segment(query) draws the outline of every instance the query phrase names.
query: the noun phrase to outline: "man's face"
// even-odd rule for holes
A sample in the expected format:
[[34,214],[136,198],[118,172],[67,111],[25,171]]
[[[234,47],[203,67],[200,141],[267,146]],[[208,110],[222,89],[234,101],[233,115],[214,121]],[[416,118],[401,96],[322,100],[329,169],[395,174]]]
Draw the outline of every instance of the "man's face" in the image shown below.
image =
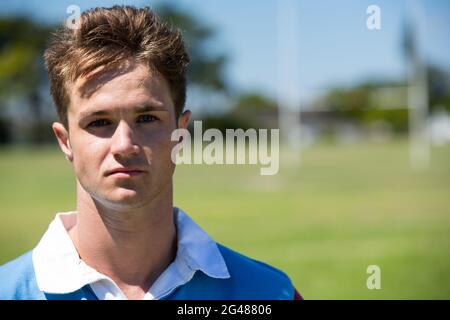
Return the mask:
[[[171,133],[176,128],[177,122],[168,84],[164,78],[141,64],[128,61],[128,64],[114,70],[107,71],[89,78],[80,78],[69,88],[70,104],[68,111],[69,130],[68,135],[69,139],[64,143],[64,127],[58,123],[53,124],[53,129],[63,150],[72,162],[77,179],[82,187],[95,199],[106,206],[118,208],[140,208],[156,197],[162,190],[166,190],[170,185],[175,165],[171,160],[171,152],[175,142],[171,142]],[[182,115],[178,121],[179,126],[186,128],[189,116],[188,112]],[[139,170],[131,172],[110,172],[114,170]]]

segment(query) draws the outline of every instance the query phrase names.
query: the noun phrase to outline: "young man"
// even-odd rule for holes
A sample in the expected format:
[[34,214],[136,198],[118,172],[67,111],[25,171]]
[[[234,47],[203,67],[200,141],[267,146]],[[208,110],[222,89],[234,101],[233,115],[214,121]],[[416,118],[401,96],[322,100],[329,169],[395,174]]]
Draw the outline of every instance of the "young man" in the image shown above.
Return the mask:
[[170,140],[174,129],[187,127],[190,115],[189,111],[183,111],[186,91],[185,71],[189,61],[180,32],[169,28],[150,10],[130,7],[114,7],[109,9],[98,8],[82,13],[80,29],[66,29],[59,32],[45,53],[45,60],[51,83],[51,91],[60,119],[52,127],[60,147],[73,166],[76,179],[77,200],[76,211],[57,214],[39,243],[33,250],[0,268],[0,299],[292,299],[298,296],[289,278],[282,272],[272,267],[244,256],[216,243],[183,210],[173,207],[172,177],[175,167],[171,159],[171,152],[176,143]]

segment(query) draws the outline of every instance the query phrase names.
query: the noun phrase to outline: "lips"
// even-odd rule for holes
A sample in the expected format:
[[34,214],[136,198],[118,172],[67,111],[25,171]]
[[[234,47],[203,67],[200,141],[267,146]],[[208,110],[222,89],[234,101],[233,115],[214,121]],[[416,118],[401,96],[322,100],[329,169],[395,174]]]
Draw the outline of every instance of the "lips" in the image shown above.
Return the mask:
[[145,171],[139,168],[127,167],[123,167],[119,168],[116,168],[112,170],[108,171],[106,175],[110,175],[133,176],[141,174],[145,172]]

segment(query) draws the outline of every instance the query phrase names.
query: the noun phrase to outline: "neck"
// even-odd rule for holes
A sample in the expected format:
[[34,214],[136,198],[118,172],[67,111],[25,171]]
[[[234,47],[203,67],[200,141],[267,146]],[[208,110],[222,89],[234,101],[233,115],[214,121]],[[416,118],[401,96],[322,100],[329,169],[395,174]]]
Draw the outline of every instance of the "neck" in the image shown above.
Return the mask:
[[77,202],[78,220],[76,226],[71,229],[69,233],[81,258],[85,263],[114,280],[128,298],[141,298],[159,276],[175,258],[177,247],[175,224],[173,218],[172,195],[172,189],[171,185],[149,204],[141,207],[121,210],[116,208],[112,209],[96,201],[77,182]]

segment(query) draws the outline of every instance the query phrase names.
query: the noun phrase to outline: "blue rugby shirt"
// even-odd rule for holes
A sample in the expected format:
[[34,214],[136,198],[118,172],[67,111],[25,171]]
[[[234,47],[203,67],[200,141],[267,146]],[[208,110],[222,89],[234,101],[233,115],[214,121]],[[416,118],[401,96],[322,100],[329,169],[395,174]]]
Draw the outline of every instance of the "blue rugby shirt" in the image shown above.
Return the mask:
[[[188,300],[197,299],[201,300],[216,299],[302,299],[285,273],[271,266],[245,256],[217,243],[184,212],[180,209],[174,208],[174,220],[177,226],[178,246],[176,258],[159,277],[146,294],[144,299],[165,299],[169,300],[184,299]],[[85,264],[79,257],[67,231],[76,221],[76,212],[59,213],[35,249],[0,267],[0,299],[24,299],[28,300],[53,299],[87,300],[96,299],[126,299],[114,281]]]

